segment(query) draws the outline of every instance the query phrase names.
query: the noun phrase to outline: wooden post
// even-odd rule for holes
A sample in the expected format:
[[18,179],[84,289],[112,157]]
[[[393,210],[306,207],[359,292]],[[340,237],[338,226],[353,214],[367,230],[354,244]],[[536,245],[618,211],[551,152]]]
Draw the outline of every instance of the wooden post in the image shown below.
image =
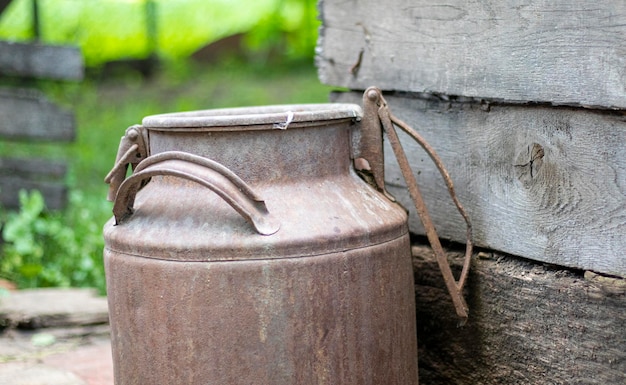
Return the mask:
[[158,36],[157,13],[157,3],[153,0],[146,0],[145,3],[146,30],[146,34],[148,54],[149,57],[156,57],[157,53],[158,45]]
[[41,38],[40,22],[39,11],[38,0],[32,0],[32,19],[33,35],[33,39],[38,42]]

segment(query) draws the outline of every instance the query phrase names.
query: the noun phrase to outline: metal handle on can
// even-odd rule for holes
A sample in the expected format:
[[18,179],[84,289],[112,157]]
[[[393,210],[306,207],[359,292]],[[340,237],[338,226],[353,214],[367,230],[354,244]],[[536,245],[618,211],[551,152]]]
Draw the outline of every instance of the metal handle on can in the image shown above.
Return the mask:
[[221,164],[209,159],[188,153],[176,151],[170,151],[153,155],[140,162],[136,167],[133,174],[122,182],[116,194],[113,210],[117,226],[132,215],[135,197],[137,193],[143,186],[143,182],[155,176],[175,176],[198,183],[210,189],[223,199],[245,219],[251,224],[260,235],[270,235],[276,233],[280,227],[279,222],[269,213],[263,199],[233,172]]
[[[468,275],[473,248],[472,227],[469,216],[457,198],[452,181],[441,160],[432,147],[413,129],[390,112],[381,90],[375,87],[370,87],[365,91],[363,99],[365,115],[363,119],[365,130],[374,131],[380,130],[381,126],[389,141],[397,161],[418,214],[426,231],[426,235],[435,255],[445,283],[454,305],[457,315],[465,321],[468,317],[469,309],[463,295],[463,289]],[[442,247],[434,225],[429,214],[407,158],[395,130],[394,125],[398,126],[421,146],[432,159],[447,185],[449,193],[454,203],[467,225],[466,240],[466,251],[462,271],[458,282],[454,277]],[[384,193],[384,158],[379,153],[362,151],[365,155],[372,154],[376,155],[367,160],[373,173],[376,180],[376,187]],[[379,144],[382,153],[382,137]]]
[[126,130],[125,135],[121,138],[114,166],[104,179],[105,183],[109,184],[109,191],[107,195],[107,200],[114,201],[116,192],[126,177],[128,166],[130,165],[133,171],[138,164],[149,156],[149,151],[147,131],[140,125],[133,125]]

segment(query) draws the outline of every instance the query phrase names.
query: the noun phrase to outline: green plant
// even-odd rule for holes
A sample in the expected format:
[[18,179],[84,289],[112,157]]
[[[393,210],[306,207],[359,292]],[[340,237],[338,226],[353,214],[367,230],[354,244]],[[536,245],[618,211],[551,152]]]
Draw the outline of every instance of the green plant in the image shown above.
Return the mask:
[[75,191],[71,192],[69,207],[63,212],[46,211],[42,195],[37,191],[28,192],[20,191],[20,211],[2,212],[2,259],[0,259],[0,276],[15,282],[21,288],[44,287],[95,287],[104,294],[105,288],[102,260],[102,252],[103,244],[100,225],[91,220],[98,208],[90,206],[82,193]]

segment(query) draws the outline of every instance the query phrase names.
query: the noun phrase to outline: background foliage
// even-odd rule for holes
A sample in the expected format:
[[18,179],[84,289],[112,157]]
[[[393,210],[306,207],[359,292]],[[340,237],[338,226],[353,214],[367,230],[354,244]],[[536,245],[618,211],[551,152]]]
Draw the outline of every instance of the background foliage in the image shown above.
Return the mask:
[[[221,1],[158,0],[159,25],[168,24],[170,29],[159,27],[157,52],[163,60],[158,72],[148,79],[129,69],[114,75],[98,73],[79,83],[40,81],[26,84],[41,89],[51,100],[75,112],[78,130],[76,142],[66,145],[0,142],[0,154],[14,156],[39,156],[66,160],[70,166],[67,182],[71,192],[68,209],[58,212],[47,211],[38,192],[21,193],[21,210],[15,211],[0,210],[1,239],[0,244],[0,278],[15,282],[20,288],[50,286],[94,286],[104,294],[105,286],[102,262],[102,226],[111,216],[111,203],[105,200],[107,188],[102,179],[112,167],[120,137],[128,126],[139,123],[144,116],[165,112],[227,107],[293,103],[326,102],[329,88],[318,83],[313,62],[317,23],[314,1],[279,0],[247,1]],[[89,66],[98,66],[111,59],[146,56],[144,27],[137,27],[145,1],[117,0],[39,0],[42,17],[42,38],[47,41],[81,44]],[[208,64],[187,59],[189,53],[215,39],[243,31],[243,55],[223,57],[219,62]],[[28,39],[32,30],[28,16],[30,0],[16,0],[0,19],[0,38]],[[23,85],[23,80],[0,78],[0,84]],[[124,11],[114,11],[114,7],[129,7]]]
[[[164,59],[184,58],[206,44],[234,34],[245,33],[247,46],[252,52],[264,52],[271,48],[277,48],[289,59],[313,56],[319,22],[317,21],[316,0],[59,0],[38,0],[40,37],[44,42],[78,45],[82,49],[87,65],[92,66],[120,58],[145,57],[154,52]],[[34,37],[32,0],[14,0],[0,18],[0,39],[29,40]]]

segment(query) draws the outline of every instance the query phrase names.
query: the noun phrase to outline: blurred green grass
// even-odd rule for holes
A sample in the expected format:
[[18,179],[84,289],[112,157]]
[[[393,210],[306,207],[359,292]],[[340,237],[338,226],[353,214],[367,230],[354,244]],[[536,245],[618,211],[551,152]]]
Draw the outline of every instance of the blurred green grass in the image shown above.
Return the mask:
[[[316,19],[316,0],[88,0],[38,0],[40,40],[44,42],[80,46],[88,66],[96,66],[105,62],[125,58],[144,58],[153,53],[165,59],[184,58],[208,43],[239,33],[247,33],[246,41],[251,49],[265,49],[269,45],[284,44],[284,53],[291,57],[305,56],[312,57],[319,23]],[[32,0],[14,0],[0,17],[0,39],[24,41],[34,38]]]

